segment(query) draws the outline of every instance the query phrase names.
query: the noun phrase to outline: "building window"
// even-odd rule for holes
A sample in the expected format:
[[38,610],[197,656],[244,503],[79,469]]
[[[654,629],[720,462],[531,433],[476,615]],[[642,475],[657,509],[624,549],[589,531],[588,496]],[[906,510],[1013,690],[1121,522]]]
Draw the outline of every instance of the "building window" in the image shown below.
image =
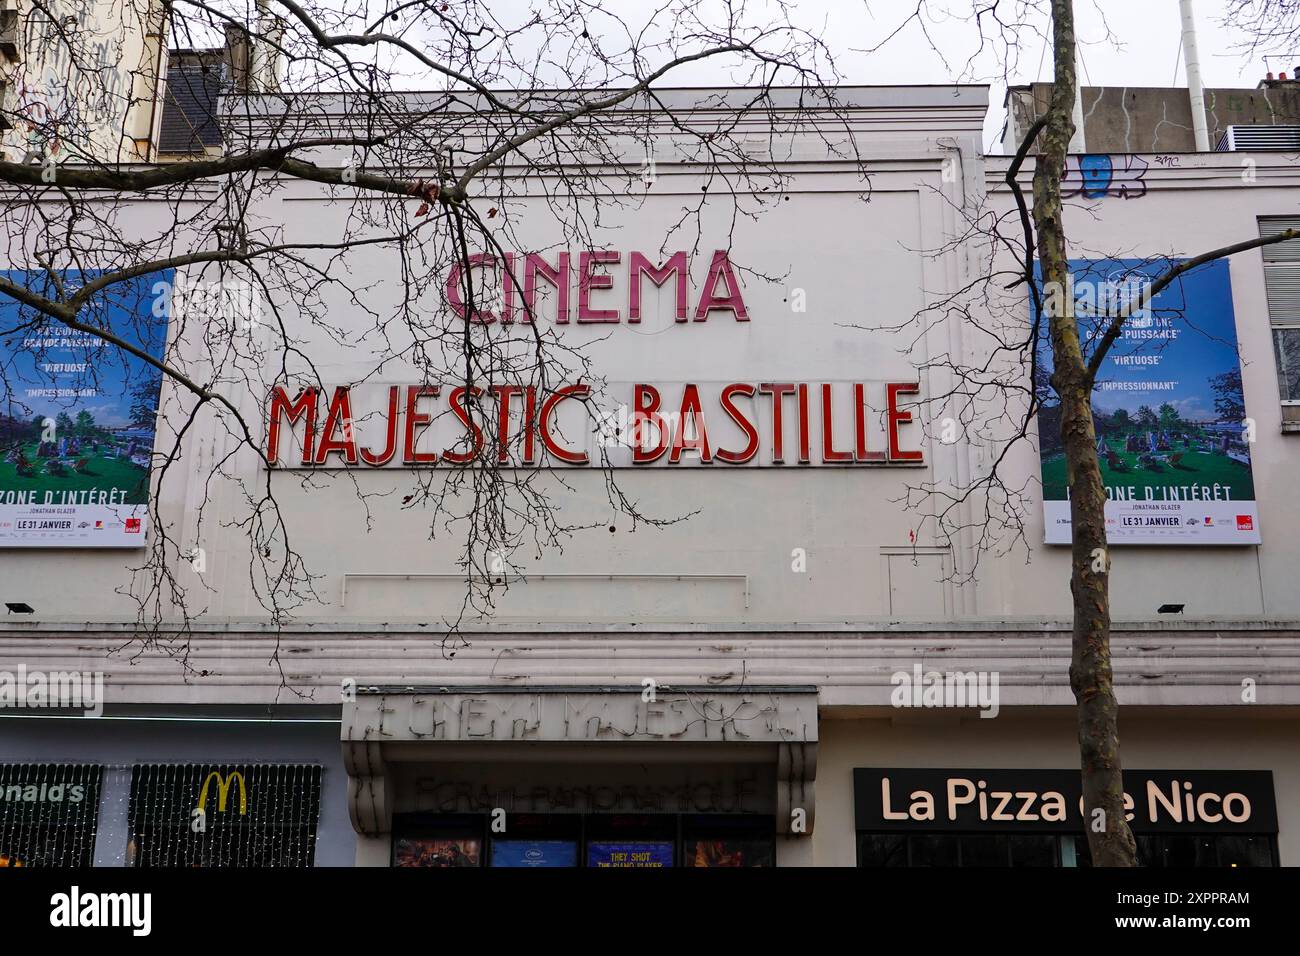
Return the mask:
[[[1181,834],[1177,835],[1141,835],[1136,837],[1139,866],[1156,868],[1175,867],[1190,868],[1273,867],[1277,865],[1276,838],[1268,835]],[[1091,859],[1087,838],[1074,836],[1073,841],[1078,866],[1090,867]]]
[[1061,866],[1060,839],[1055,835],[998,833],[986,834],[909,834],[895,833],[859,833],[858,864],[863,867],[1007,867],[1011,866],[1050,867]]
[[0,867],[25,866],[89,867],[93,865],[102,769],[99,765],[60,764],[0,764]]
[[394,821],[393,865],[399,867],[436,867],[573,868],[770,867],[775,865],[775,821],[768,815],[543,813],[537,814],[507,814],[498,828],[490,816],[479,814],[399,814]]
[[[1283,421],[1296,425],[1291,430],[1300,429],[1300,241],[1289,241],[1262,247],[1267,301],[1281,397],[1284,408],[1295,408],[1290,412],[1284,411]],[[1289,229],[1300,229],[1300,217],[1276,217],[1259,220],[1261,237],[1273,236]]]
[[258,764],[252,765],[153,764],[134,766],[130,800],[131,841],[128,847],[128,865],[140,867],[309,867],[313,865],[321,794],[321,766],[313,765]]

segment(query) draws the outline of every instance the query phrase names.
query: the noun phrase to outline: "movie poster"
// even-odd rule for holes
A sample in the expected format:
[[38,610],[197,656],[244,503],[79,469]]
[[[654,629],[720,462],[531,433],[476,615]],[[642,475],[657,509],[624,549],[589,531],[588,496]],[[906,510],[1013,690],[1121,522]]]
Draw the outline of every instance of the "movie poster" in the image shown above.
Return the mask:
[[771,840],[748,838],[729,838],[725,839],[699,839],[687,842],[686,855],[686,865],[693,867],[725,868],[770,867],[775,865],[773,844]]
[[674,844],[666,841],[652,842],[593,842],[588,845],[588,867],[597,868],[669,868],[673,866]]
[[490,866],[495,867],[520,868],[565,868],[578,866],[578,850],[576,840],[493,840]]
[[400,838],[396,840],[394,849],[395,867],[455,868],[480,866],[481,842],[478,838],[468,837],[461,839],[429,838]]
[[[147,531],[150,474],[162,373],[155,366],[93,335],[74,330],[0,295],[0,547],[142,547]],[[96,295],[78,317],[85,324],[102,328],[156,359],[164,354],[172,275],[170,270],[114,285]],[[52,299],[57,296],[51,277],[39,270],[6,271],[6,278]],[[60,276],[66,296],[97,273],[69,273]]]
[[[1188,272],[1141,307],[1144,289],[1174,262],[1136,260],[1072,260],[1072,287],[1065,292],[1074,298],[1085,354],[1090,356],[1112,316],[1129,301],[1138,304],[1099,370],[1093,397],[1098,452],[1108,500],[1106,508],[1107,537],[1111,543],[1198,545],[1259,544],[1261,531],[1256,504],[1228,263],[1217,260]],[[1066,462],[1060,436],[1060,401],[1048,383],[1052,367],[1045,320],[1040,325],[1036,386],[1042,402],[1038,425],[1047,544],[1070,544],[1071,525]]]

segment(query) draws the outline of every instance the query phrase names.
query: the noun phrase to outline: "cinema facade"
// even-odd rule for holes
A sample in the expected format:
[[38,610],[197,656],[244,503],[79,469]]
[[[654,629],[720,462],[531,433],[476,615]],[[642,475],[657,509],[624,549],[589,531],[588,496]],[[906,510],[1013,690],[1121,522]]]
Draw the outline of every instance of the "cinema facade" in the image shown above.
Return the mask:
[[[545,215],[523,229],[539,253],[510,252],[520,284],[471,312],[450,282],[449,303],[468,322],[503,325],[544,309],[560,335],[592,344],[610,429],[583,427],[592,380],[484,390],[502,422],[500,435],[473,426],[462,387],[431,388],[408,370],[353,386],[371,356],[339,346],[318,385],[272,381],[244,404],[261,419],[285,518],[319,577],[320,602],[277,631],[251,596],[241,529],[209,520],[202,541],[208,587],[185,667],[164,653],[131,651],[130,553],[57,539],[0,549],[4,598],[35,609],[0,623],[0,670],[104,672],[102,716],[0,707],[0,849],[15,862],[121,865],[598,866],[1087,866],[1069,666],[1069,549],[1049,543],[1041,506],[1027,516],[1031,555],[984,553],[973,584],[958,576],[979,544],[973,530],[945,543],[905,500],[909,486],[965,481],[988,465],[990,447],[945,433],[913,400],[950,387],[934,356],[971,354],[975,337],[958,314],[911,330],[899,324],[977,275],[979,258],[949,244],[972,209],[1011,210],[1006,157],[982,155],[986,89],[967,86],[845,89],[870,184],[813,138],[791,144],[787,200],[732,231],[706,211],[697,253],[664,249],[664,233],[701,191],[696,169],[664,159],[644,202],[613,217],[607,248],[559,250]],[[1264,257],[1253,251],[1228,263],[1246,413],[1253,419],[1251,526],[1223,543],[1202,541],[1201,491],[1174,494],[1195,512],[1163,541],[1118,545],[1113,556],[1114,653],[1128,808],[1146,865],[1300,866],[1300,513],[1291,499],[1298,438],[1285,430]],[[444,624],[465,598],[455,541],[434,538],[419,510],[358,505],[357,491],[382,495],[418,468],[455,466],[464,454],[563,470],[566,522],[597,527],[500,574],[509,581],[490,618],[463,624],[467,644],[449,653]],[[1142,157],[1141,189],[1093,190],[1069,225],[1079,246],[1136,256],[1191,254],[1249,237],[1291,211],[1300,170],[1281,154],[1257,154],[1249,183],[1235,154],[1187,154],[1168,164]],[[158,490],[162,512],[180,516],[203,496],[204,467],[231,439],[202,422],[184,439],[187,464]],[[294,236],[326,234],[341,213],[311,184],[292,182],[264,214]],[[1172,473],[1202,447],[1227,458],[1234,445],[1155,425],[1134,454]],[[608,516],[604,481],[610,473],[647,514],[690,517],[652,528]],[[382,254],[359,252],[358,274],[384,275]],[[484,251],[471,267],[488,281],[503,263]],[[1027,452],[1015,466],[1037,477],[1039,456]],[[267,481],[261,462],[247,460],[245,478]],[[233,515],[235,494],[214,500]]]

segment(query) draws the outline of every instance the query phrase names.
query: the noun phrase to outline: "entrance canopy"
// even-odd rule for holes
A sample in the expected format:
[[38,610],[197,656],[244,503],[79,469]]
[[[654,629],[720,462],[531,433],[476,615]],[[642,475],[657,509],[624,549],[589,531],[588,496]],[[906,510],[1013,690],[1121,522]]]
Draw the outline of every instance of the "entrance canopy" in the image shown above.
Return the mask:
[[[365,836],[391,833],[393,813],[426,810],[429,797],[475,802],[456,810],[521,812],[566,809],[591,812],[605,809],[700,810],[699,802],[723,793],[744,794],[757,779],[768,793],[751,793],[745,806],[775,816],[777,833],[810,834],[815,814],[814,788],[818,729],[815,687],[669,688],[648,683],[643,687],[552,687],[525,692],[473,687],[368,687],[344,704],[341,738],[349,782],[349,809],[355,830]],[[571,768],[573,787],[558,785],[550,771],[559,764]],[[623,778],[628,766],[653,767],[635,781]]]

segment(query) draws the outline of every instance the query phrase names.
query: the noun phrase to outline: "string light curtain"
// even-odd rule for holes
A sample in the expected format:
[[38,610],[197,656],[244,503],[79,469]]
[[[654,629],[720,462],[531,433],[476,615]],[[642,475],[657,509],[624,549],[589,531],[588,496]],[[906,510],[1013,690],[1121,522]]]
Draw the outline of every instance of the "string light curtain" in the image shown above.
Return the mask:
[[322,769],[319,765],[289,764],[208,765],[204,764],[146,764],[133,767],[129,813],[131,835],[126,864],[139,867],[309,867],[313,865],[319,813]]
[[87,867],[93,865],[102,769],[99,765],[42,763],[42,764],[0,764],[0,867]]

